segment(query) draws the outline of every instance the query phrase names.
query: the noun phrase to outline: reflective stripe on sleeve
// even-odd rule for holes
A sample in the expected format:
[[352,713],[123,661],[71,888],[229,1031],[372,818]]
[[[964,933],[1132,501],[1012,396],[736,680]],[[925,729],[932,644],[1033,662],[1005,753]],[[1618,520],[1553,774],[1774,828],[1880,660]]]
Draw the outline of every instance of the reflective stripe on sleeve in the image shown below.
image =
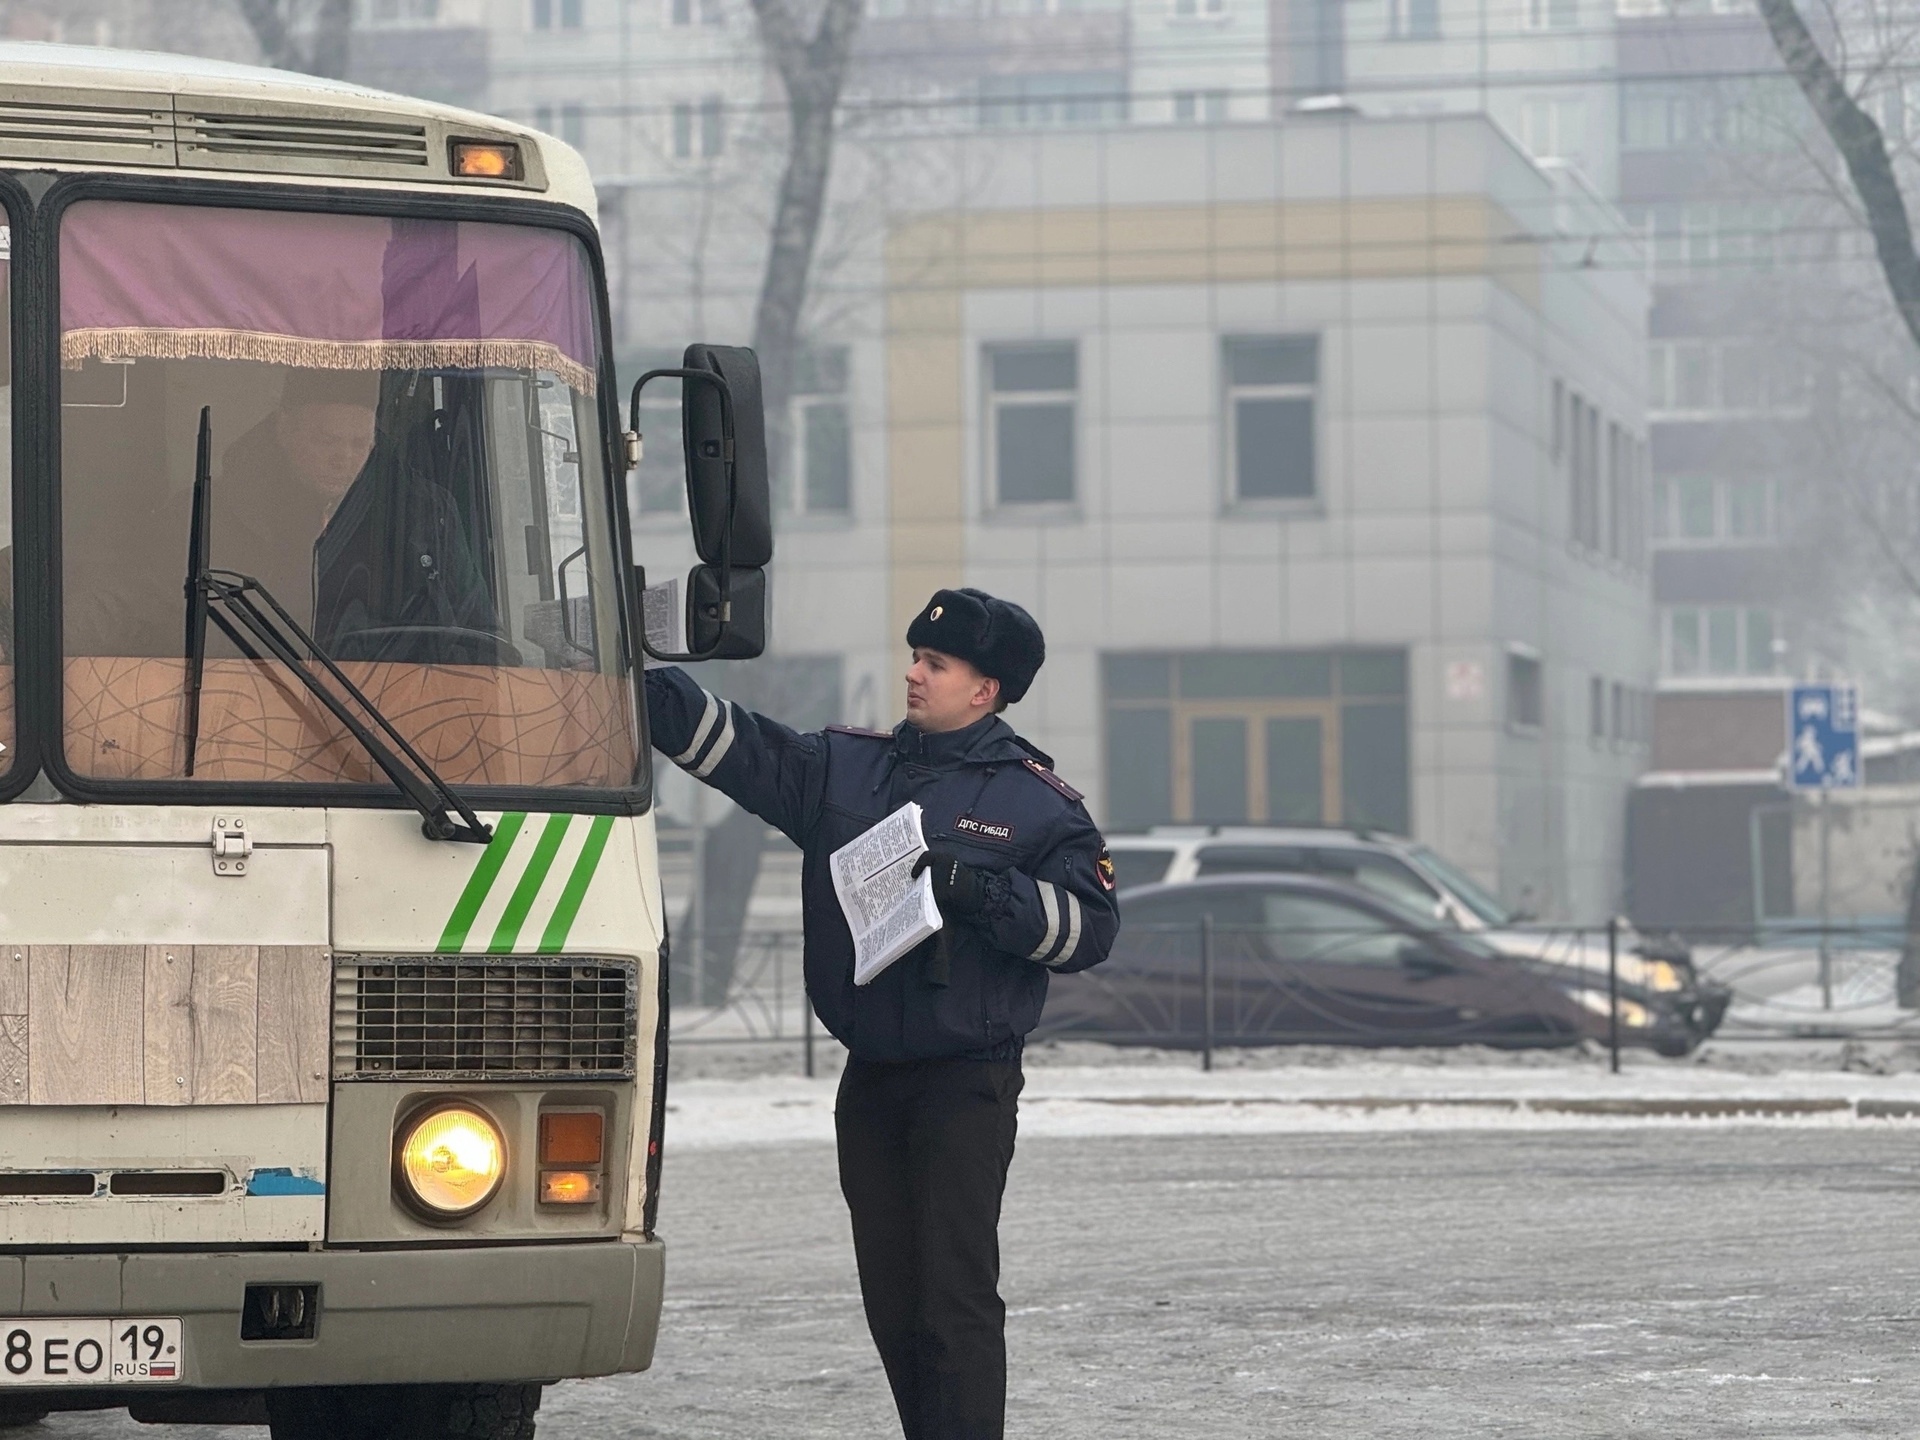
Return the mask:
[[689,766],[706,742],[720,716],[721,704],[712,694],[704,691],[706,703],[701,719],[696,729],[690,746],[683,753],[671,757],[674,764],[685,768]]
[[704,760],[689,772],[696,778],[704,779],[711,775],[714,770],[727,753],[735,739],[736,731],[734,719],[734,708],[730,702],[722,702],[722,729],[719,737]]
[[1060,893],[1064,901],[1067,915],[1064,938],[1058,955],[1049,958],[1044,962],[1050,967],[1056,967],[1066,963],[1075,953],[1082,929],[1082,918],[1080,902],[1073,892],[1061,886]]
[[1046,928],[1044,936],[1038,947],[1028,956],[1032,960],[1044,963],[1057,942],[1060,924],[1060,916],[1058,906],[1052,892],[1054,887],[1046,882],[1036,882],[1036,888],[1046,920]]

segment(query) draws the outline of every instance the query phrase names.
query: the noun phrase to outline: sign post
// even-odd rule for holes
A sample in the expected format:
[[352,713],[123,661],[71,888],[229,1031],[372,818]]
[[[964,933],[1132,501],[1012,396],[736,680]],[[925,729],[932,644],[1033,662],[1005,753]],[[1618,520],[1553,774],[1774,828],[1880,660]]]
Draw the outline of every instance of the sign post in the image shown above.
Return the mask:
[[1859,737],[1859,702],[1857,686],[1849,684],[1811,684],[1794,686],[1789,695],[1787,729],[1789,787],[1796,792],[1818,792],[1820,825],[1820,930],[1819,969],[1823,1008],[1832,1009],[1832,973],[1830,931],[1830,853],[1831,813],[1829,792],[1836,788],[1858,788],[1862,782]]

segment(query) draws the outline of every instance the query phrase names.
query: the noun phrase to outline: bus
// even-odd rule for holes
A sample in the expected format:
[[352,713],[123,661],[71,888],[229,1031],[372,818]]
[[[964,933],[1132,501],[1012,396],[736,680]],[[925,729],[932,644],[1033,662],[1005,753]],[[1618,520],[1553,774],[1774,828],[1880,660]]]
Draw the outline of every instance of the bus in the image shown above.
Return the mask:
[[274,1437],[530,1437],[543,1383],[646,1368],[660,1319],[664,1258],[655,1230],[664,1107],[667,948],[639,673],[645,658],[749,657],[761,649],[770,529],[758,369],[751,351],[695,344],[666,376],[678,387],[694,571],[650,591],[628,520],[627,477],[641,460],[640,394],[617,396],[593,187],[581,156],[546,136],[496,119],[317,79],[167,56],[11,43],[0,47],[0,258],[5,270],[0,530],[0,1427],[61,1409],[125,1407],[139,1421],[269,1423]]

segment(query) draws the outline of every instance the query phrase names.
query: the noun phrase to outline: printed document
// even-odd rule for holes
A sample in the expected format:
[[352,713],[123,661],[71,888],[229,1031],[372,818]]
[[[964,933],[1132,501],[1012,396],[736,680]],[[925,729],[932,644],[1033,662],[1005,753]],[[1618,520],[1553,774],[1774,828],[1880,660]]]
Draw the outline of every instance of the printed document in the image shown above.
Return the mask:
[[[680,654],[685,648],[684,611],[681,602],[681,581],[676,577],[663,583],[647,586],[643,592],[642,611],[646,639],[652,649],[664,654]],[[644,658],[643,669],[659,668],[675,662],[654,660],[650,655]]]
[[919,804],[910,802],[830,855],[831,879],[855,943],[855,985],[866,985],[903,955],[942,928],[942,919],[935,903],[930,874],[911,875],[915,860],[926,852]]

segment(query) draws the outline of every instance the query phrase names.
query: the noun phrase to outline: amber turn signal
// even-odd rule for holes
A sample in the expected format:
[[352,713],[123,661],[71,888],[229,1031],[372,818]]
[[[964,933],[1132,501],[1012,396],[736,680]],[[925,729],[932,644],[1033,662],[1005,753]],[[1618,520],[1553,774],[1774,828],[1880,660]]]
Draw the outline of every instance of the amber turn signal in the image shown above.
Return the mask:
[[451,171],[456,176],[466,178],[508,180],[521,179],[521,159],[518,145],[510,143],[455,140],[451,147]]
[[551,1112],[541,1113],[539,1128],[539,1159],[542,1164],[598,1166],[603,1160],[603,1116],[599,1111]]
[[540,1172],[539,1201],[545,1205],[571,1205],[592,1203],[599,1198],[600,1182],[599,1176],[585,1171],[564,1170]]

